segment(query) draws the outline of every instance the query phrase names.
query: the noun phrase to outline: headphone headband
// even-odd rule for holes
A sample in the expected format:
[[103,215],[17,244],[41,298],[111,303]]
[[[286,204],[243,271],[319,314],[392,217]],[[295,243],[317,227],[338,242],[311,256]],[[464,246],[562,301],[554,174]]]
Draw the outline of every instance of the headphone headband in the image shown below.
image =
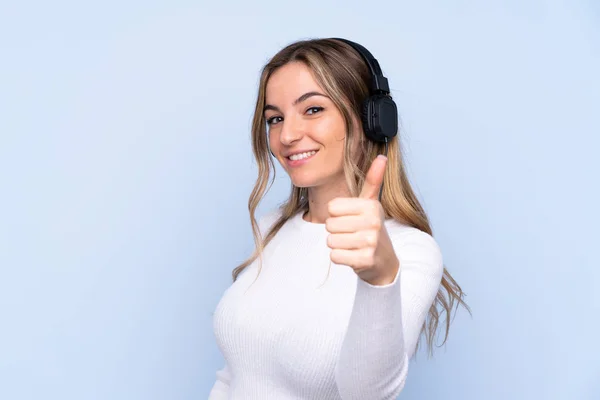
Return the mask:
[[355,42],[341,38],[332,38],[346,43],[355,49],[362,57],[368,66],[370,70],[372,78],[371,89],[372,94],[389,94],[390,92],[389,86],[387,78],[383,74],[378,62],[372,54],[363,46]]
[[390,96],[390,91],[387,78],[383,76],[382,71],[378,62],[373,56],[364,46],[346,39],[338,38],[331,38],[345,43],[349,45],[359,53],[367,64],[371,74],[371,83],[370,94],[364,101],[360,111],[364,134],[371,140],[377,142],[384,142],[387,150],[387,143],[397,134],[398,126],[398,119],[397,106]]

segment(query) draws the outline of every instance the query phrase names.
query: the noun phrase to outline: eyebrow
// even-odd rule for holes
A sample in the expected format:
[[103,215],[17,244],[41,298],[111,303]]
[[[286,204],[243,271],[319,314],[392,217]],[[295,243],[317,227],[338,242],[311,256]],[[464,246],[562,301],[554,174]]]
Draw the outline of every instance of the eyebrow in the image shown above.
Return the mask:
[[[322,93],[314,91],[311,91],[306,93],[302,95],[293,102],[294,106],[306,100],[311,97],[316,96],[320,96],[328,98],[330,97]],[[267,104],[266,104],[264,108],[263,113],[267,111],[267,110],[271,110],[279,112],[281,112],[281,110],[277,107],[273,105]]]

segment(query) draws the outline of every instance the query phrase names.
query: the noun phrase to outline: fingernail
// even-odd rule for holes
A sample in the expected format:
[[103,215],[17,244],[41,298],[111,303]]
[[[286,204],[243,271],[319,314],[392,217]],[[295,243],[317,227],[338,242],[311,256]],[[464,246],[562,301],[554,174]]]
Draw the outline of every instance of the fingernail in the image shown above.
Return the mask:
[[380,158],[384,160],[387,160],[387,157],[385,155],[381,154],[376,157],[379,158]]

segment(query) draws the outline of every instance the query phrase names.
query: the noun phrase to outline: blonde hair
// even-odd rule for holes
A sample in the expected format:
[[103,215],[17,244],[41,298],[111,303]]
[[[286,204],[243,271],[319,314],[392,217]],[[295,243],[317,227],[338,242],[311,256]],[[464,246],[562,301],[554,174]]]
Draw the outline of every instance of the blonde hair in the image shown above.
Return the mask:
[[[258,258],[262,261],[262,253],[265,247],[288,220],[299,212],[308,210],[308,200],[307,189],[293,186],[288,199],[281,205],[278,216],[263,238],[255,215],[256,209],[275,179],[275,168],[273,159],[270,155],[264,109],[267,83],[271,75],[279,68],[291,62],[301,62],[311,70],[318,83],[330,97],[343,116],[347,129],[343,163],[346,181],[352,196],[357,196],[363,184],[366,171],[375,157],[383,151],[383,144],[365,140],[359,120],[363,100],[369,95],[368,84],[371,78],[369,69],[359,54],[347,44],[334,39],[313,39],[294,42],[281,50],[263,67],[260,79],[251,132],[252,149],[258,168],[258,176],[248,201],[248,206],[255,245],[255,250],[249,258],[232,271],[234,282],[243,270]],[[385,173],[381,202],[387,216],[432,235],[432,230],[427,216],[411,187],[404,167],[398,134],[389,143],[387,168]],[[426,337],[430,356],[433,349],[433,345],[440,318],[440,311],[446,313],[444,343],[448,336],[453,307],[461,305],[469,309],[464,300],[464,292],[448,271],[444,268],[441,285],[421,331],[422,336]],[[351,158],[351,149],[358,147],[359,157]]]

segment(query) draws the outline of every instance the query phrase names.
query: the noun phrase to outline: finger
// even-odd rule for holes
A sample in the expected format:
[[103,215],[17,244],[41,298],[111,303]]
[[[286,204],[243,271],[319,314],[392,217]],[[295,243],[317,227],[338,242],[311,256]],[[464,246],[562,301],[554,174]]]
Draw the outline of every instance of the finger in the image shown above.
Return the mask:
[[352,233],[365,230],[373,230],[378,231],[381,227],[381,219],[375,214],[366,216],[362,215],[354,215],[334,217],[328,218],[325,223],[326,229],[329,233]]
[[328,247],[335,249],[345,249],[350,250],[355,249],[359,249],[367,247],[376,247],[378,238],[376,231],[365,231],[353,233],[337,233],[328,235],[327,242]]
[[[338,198],[331,200],[328,204],[328,210],[329,216],[334,217],[350,215],[359,215],[364,213],[371,207],[375,208],[376,204],[369,199],[355,198],[350,197],[348,198]],[[377,212],[376,208],[369,211]]]
[[387,161],[387,157],[383,155],[379,155],[372,163],[365,177],[365,181],[361,192],[359,196],[360,198],[371,199],[378,199],[379,192],[383,182]]
[[337,264],[346,265],[351,267],[355,269],[365,268],[371,266],[374,258],[372,249],[368,248],[368,249],[347,250],[345,249],[333,249],[330,254],[331,261]]

